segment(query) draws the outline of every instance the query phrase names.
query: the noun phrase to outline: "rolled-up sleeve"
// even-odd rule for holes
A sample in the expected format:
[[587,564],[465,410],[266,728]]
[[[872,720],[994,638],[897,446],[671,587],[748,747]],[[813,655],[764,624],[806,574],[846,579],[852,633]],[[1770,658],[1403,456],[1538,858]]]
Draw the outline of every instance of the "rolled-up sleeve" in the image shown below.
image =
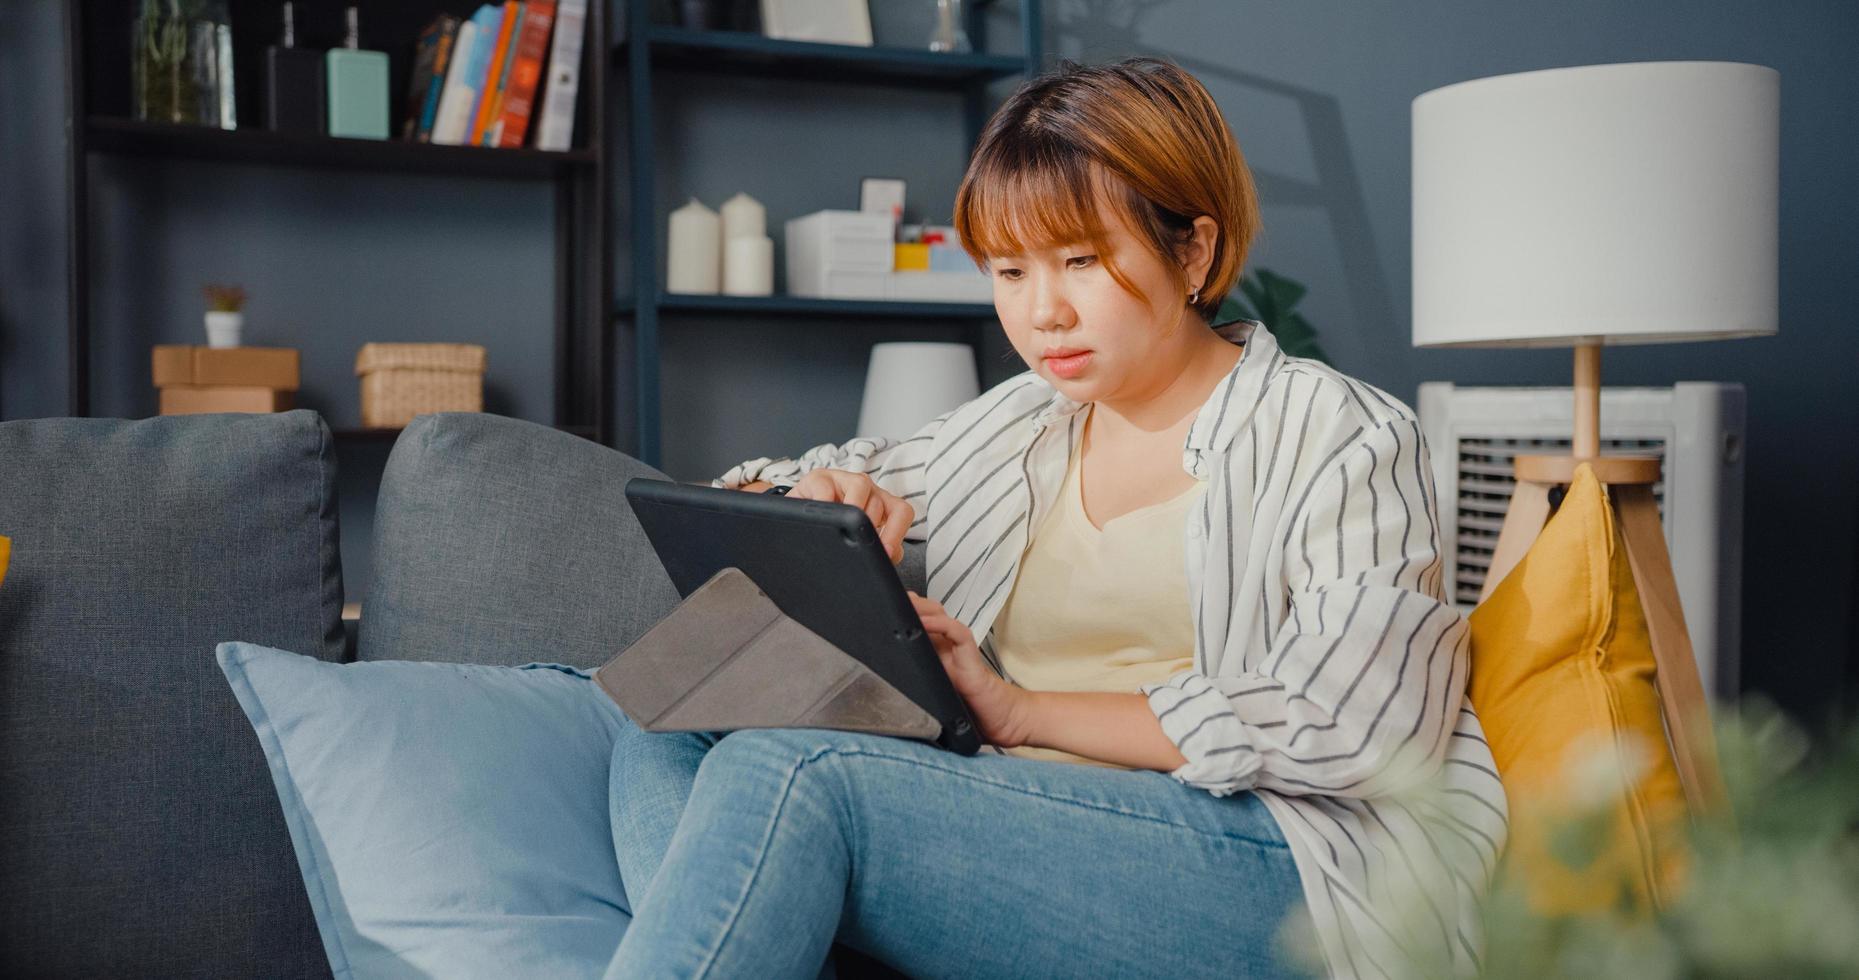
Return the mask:
[[1286,612],[1263,656],[1249,659],[1256,669],[1214,677],[1190,670],[1141,688],[1162,726],[1187,761],[1171,773],[1179,780],[1221,796],[1256,787],[1287,794],[1365,797],[1383,796],[1428,778],[1439,767],[1465,692],[1470,636],[1463,614],[1443,600],[1438,575],[1439,534],[1429,494],[1418,475],[1430,472],[1417,420],[1402,418],[1368,429],[1318,479],[1304,505],[1277,531],[1288,543],[1282,558]]
[[744,461],[710,482],[712,486],[733,490],[758,480],[791,487],[806,473],[816,469],[834,469],[870,475],[879,487],[903,499],[918,511],[918,518],[906,535],[906,540],[923,541],[925,523],[924,519],[925,475],[935,437],[951,412],[932,420],[908,438],[859,437],[842,444],[821,444],[808,449],[798,457],[762,457]]

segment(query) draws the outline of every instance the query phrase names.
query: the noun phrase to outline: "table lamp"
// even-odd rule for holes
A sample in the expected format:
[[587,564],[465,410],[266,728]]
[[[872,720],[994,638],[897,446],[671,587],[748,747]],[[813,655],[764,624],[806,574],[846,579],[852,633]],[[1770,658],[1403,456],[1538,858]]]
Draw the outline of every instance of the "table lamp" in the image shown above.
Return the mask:
[[1471,80],[1424,93],[1413,101],[1413,341],[1416,347],[1574,347],[1574,428],[1569,456],[1519,455],[1514,460],[1516,482],[1483,591],[1488,595],[1524,555],[1550,514],[1550,488],[1569,483],[1578,464],[1588,463],[1609,492],[1647,618],[1674,754],[1687,788],[1715,784],[1706,705],[1652,491],[1661,473],[1659,458],[1599,455],[1600,355],[1603,346],[1768,336],[1777,332],[1779,74],[1764,66],[1715,62],[1660,62],[1558,68]]
[[907,438],[936,417],[978,396],[979,390],[974,351],[970,345],[957,343],[896,342],[873,344],[856,435]]

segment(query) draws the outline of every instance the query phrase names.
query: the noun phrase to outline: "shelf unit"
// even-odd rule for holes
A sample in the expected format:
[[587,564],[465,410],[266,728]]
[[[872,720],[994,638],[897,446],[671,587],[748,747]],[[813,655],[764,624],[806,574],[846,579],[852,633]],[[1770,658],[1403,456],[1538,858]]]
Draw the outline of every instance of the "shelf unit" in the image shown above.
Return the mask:
[[[788,296],[746,297],[717,295],[661,294],[656,304],[660,310],[697,313],[728,313],[780,317],[846,317],[949,318],[992,317],[994,312],[991,304],[916,301],[846,300]],[[621,300],[622,310],[634,306],[635,300]]]
[[[546,182],[553,186],[554,253],[553,424],[610,446],[611,382],[608,363],[612,258],[605,126],[609,34],[605,1],[590,2],[576,110],[577,148],[565,152],[440,145],[273,133],[262,128],[262,50],[277,33],[280,5],[269,0],[231,0],[237,119],[253,121],[236,130],[136,121],[130,110],[130,6],[110,0],[68,0],[65,20],[68,163],[69,414],[82,417],[91,413],[93,328],[90,309],[90,161],[93,155],[216,161],[250,166],[307,168],[333,172],[398,173]],[[473,0],[364,5],[361,46],[390,52],[390,105],[397,128],[411,69],[411,48],[422,27],[441,11],[468,18],[478,4]],[[340,39],[340,0],[298,0],[299,36],[310,47],[332,46]],[[337,438],[361,441],[391,439],[399,430],[337,429]]]
[[649,3],[628,3],[625,40],[613,50],[614,61],[623,67],[629,95],[628,145],[634,294],[615,305],[614,319],[631,321],[635,336],[636,456],[651,466],[661,465],[659,338],[660,323],[669,317],[731,314],[825,321],[886,317],[972,321],[977,357],[995,312],[989,304],[812,299],[786,296],[756,297],[698,296],[662,293],[659,288],[661,216],[657,208],[653,131],[653,76],[656,71],[694,71],[727,75],[763,76],[950,92],[963,98],[966,146],[973,147],[986,120],[987,86],[996,80],[1037,73],[1041,62],[1041,0],[1021,0],[1021,55],[987,54],[986,15],[990,0],[972,0],[965,9],[965,28],[977,53],[945,54],[919,49],[853,46],[781,40],[741,31],[695,31],[651,23]]

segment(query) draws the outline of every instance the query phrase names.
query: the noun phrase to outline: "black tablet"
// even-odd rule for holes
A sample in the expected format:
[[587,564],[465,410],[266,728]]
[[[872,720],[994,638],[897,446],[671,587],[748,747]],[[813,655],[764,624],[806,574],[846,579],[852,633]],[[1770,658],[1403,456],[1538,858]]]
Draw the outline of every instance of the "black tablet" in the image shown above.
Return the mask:
[[934,744],[962,754],[975,754],[982,742],[964,701],[953,686],[871,522],[862,509],[846,504],[794,499],[635,477],[624,487],[628,501],[680,595],[687,596],[724,568],[740,568],[784,613],[862,663],[935,718],[943,727]]

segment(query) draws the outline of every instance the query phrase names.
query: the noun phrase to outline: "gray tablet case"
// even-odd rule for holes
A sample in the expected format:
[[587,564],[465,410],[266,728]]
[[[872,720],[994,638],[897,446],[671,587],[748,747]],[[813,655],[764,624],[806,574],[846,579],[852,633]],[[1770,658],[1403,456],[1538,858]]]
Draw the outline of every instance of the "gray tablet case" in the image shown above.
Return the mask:
[[640,729],[653,732],[813,727],[934,740],[943,726],[930,714],[854,658],[788,616],[740,569],[728,566],[690,593],[672,612],[594,674],[597,683]]

